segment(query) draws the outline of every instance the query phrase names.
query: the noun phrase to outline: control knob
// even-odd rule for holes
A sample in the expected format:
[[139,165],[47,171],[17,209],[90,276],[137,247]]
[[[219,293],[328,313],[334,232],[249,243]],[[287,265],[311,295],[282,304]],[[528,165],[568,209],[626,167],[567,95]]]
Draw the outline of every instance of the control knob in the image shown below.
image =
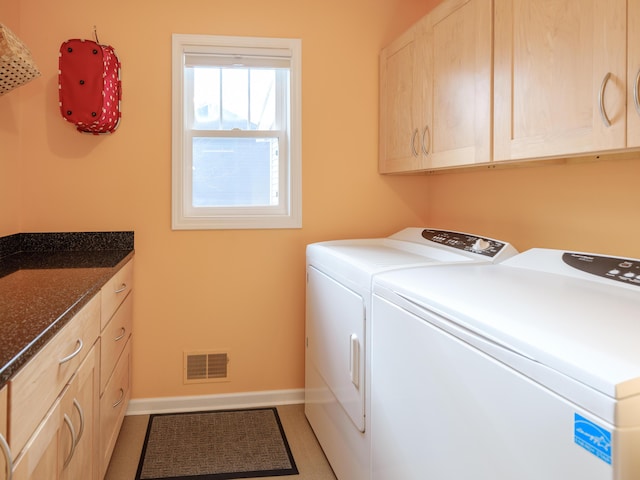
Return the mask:
[[480,238],[478,238],[474,243],[472,246],[472,250],[477,251],[483,251],[487,249],[491,246],[490,242],[484,239]]

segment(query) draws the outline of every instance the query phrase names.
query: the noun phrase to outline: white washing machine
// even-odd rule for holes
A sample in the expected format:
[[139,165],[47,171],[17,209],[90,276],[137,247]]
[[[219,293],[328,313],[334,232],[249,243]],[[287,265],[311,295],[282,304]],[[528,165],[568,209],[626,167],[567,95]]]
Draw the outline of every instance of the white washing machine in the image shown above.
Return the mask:
[[496,265],[419,268],[382,274],[374,278],[372,309],[371,409],[372,477],[376,480],[417,479],[458,480],[640,480],[640,260],[534,248]]
[[367,480],[371,478],[368,401],[369,381],[369,346],[372,278],[378,273],[401,268],[449,264],[489,263],[500,261],[517,253],[509,243],[465,233],[421,228],[407,228],[387,238],[331,241],[312,244],[307,247],[305,413],[338,479],[343,480]]

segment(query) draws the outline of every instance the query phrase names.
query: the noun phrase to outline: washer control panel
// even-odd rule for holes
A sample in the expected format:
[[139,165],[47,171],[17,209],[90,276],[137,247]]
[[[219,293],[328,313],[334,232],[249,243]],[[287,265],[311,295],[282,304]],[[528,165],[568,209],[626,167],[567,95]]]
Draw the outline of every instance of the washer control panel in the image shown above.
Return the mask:
[[475,236],[459,232],[430,229],[422,229],[422,237],[430,241],[456,249],[493,258],[505,247],[505,243],[492,239]]
[[584,272],[601,277],[626,283],[632,285],[640,287],[640,260],[601,256],[586,254],[565,252],[562,257],[563,261],[568,265]]

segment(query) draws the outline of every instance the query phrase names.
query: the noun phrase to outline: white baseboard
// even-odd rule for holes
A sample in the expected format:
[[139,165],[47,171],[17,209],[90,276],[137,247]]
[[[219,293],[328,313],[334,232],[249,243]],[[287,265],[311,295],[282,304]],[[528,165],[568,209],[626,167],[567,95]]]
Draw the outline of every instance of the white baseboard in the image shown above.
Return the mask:
[[304,389],[293,389],[291,390],[280,390],[257,392],[247,392],[228,394],[171,397],[132,399],[129,403],[126,415],[136,415],[196,411],[220,409],[250,408],[304,403]]

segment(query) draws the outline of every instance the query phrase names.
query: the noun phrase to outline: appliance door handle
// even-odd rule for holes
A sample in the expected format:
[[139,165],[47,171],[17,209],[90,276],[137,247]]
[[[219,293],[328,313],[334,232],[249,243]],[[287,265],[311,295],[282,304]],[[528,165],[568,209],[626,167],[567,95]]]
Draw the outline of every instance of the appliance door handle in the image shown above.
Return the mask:
[[351,381],[355,387],[359,389],[360,365],[360,343],[357,334],[350,334],[350,375]]

